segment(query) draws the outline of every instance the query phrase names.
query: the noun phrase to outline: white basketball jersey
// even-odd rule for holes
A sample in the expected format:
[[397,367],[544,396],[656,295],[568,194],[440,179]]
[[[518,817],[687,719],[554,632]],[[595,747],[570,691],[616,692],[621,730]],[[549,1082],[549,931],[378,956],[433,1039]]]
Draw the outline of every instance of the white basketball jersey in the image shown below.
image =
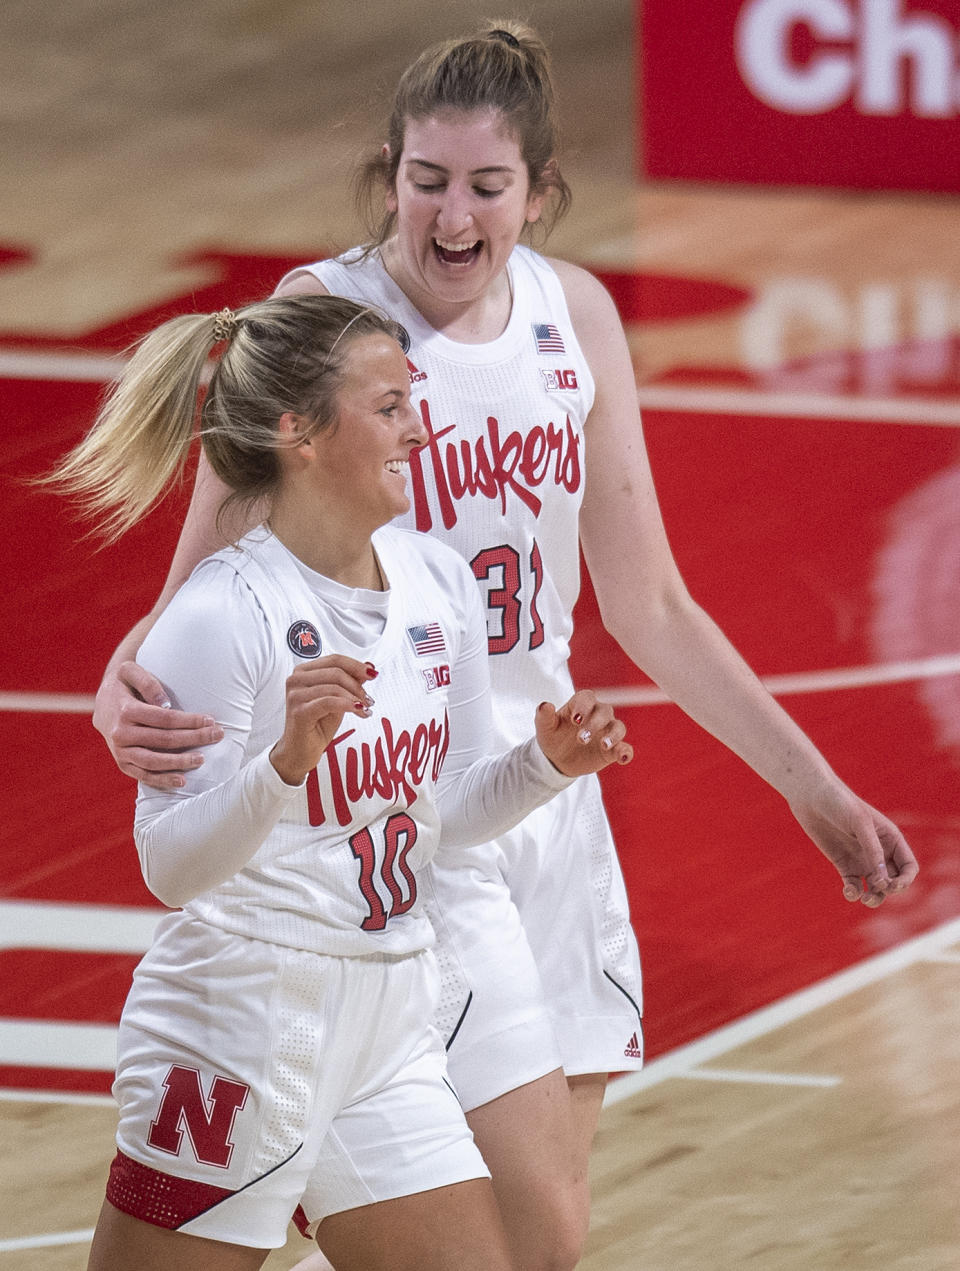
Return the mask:
[[[187,902],[187,912],[236,933],[337,955],[404,954],[433,944],[432,930],[422,911],[416,879],[437,848],[440,828],[433,792],[449,743],[447,705],[451,673],[468,631],[473,582],[459,560],[442,545],[388,526],[373,538],[391,589],[383,630],[360,646],[351,644],[324,599],[310,586],[286,549],[262,529],[202,562],[146,639],[139,658],[168,683],[177,683],[177,666],[199,655],[177,614],[192,603],[222,608],[222,627],[239,624],[230,589],[244,596],[245,632],[223,638],[223,661],[244,659],[243,679],[251,682],[241,768],[268,749],[284,730],[286,680],[297,665],[323,654],[339,653],[375,664],[380,675],[369,685],[377,706],[371,719],[345,714],[338,734],[304,785],[285,803],[278,822],[244,869]],[[216,795],[218,749],[231,743],[229,736],[210,751],[209,763],[188,778],[194,800]],[[141,787],[138,816],[153,803],[172,797]],[[217,681],[218,671],[214,650],[206,678]],[[230,694],[214,681],[208,692]]]
[[495,719],[500,742],[513,745],[529,733],[530,701],[550,700],[559,706],[573,691],[567,665],[573,610],[579,591],[578,521],[584,486],[584,424],[595,397],[592,377],[574,332],[560,281],[552,267],[538,254],[518,245],[508,261],[514,298],[508,326],[496,341],[475,345],[455,342],[429,326],[387,274],[377,252],[364,259],[356,252],[305,267],[332,293],[376,305],[405,326],[411,338],[408,360],[412,397],[428,431],[430,441],[411,459],[411,512],[400,522],[443,539],[467,560],[479,584],[486,609]]

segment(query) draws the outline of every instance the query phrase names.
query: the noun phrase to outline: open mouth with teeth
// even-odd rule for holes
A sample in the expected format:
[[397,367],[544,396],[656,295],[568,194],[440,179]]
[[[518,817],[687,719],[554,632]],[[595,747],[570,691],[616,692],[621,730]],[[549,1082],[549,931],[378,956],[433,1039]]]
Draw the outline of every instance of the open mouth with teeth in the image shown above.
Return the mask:
[[435,252],[439,260],[445,264],[462,266],[473,262],[479,255],[483,245],[483,240],[478,240],[472,243],[466,243],[460,244],[434,239],[433,243]]
[[409,466],[407,461],[398,459],[385,462],[385,468],[392,473],[400,475],[405,475]]

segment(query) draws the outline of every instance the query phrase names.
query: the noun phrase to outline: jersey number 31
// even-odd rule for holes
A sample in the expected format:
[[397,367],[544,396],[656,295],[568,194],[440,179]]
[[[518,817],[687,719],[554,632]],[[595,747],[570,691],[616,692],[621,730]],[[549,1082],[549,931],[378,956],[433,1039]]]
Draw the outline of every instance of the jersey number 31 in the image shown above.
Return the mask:
[[[524,581],[521,575],[521,558],[519,552],[508,543],[482,550],[469,562],[477,582],[487,583],[486,602],[492,616],[488,620],[488,651],[490,655],[508,653],[519,644],[521,633],[521,614],[523,606],[520,596]],[[543,581],[543,566],[539,547],[534,539],[529,559],[530,577],[529,617],[531,627],[528,646],[530,650],[538,648],[544,642],[544,628],[537,604]],[[499,622],[492,614],[499,610]]]

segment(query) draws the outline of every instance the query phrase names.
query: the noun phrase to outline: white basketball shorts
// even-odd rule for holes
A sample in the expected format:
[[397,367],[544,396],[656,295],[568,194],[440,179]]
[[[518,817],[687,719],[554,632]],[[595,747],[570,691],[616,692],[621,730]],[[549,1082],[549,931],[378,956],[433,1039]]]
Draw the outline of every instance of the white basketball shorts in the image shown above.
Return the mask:
[[422,890],[436,933],[442,987],[436,1021],[447,1048],[449,1074],[467,1112],[560,1066],[568,1075],[619,1072],[640,1068],[643,1057],[641,974],[637,943],[631,926],[625,888],[596,778],[582,778],[493,844],[463,852],[441,850],[428,871],[429,887]]
[[113,1206],[145,1221],[206,1238],[260,1248],[281,1247],[292,1217],[309,1237],[327,1214],[488,1175],[446,1076],[443,1045],[430,1021],[437,998],[437,971],[433,954],[344,958],[309,953],[227,933],[180,912],[163,919],[157,939],[138,968],[120,1026],[115,1094],[119,1104],[118,1150],[106,1195]]

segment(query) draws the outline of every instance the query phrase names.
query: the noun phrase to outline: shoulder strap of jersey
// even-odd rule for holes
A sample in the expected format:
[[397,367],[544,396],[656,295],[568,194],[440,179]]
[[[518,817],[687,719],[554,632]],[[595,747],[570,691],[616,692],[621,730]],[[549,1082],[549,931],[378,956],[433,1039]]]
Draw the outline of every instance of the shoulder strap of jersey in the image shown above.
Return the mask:
[[291,627],[298,622],[308,623],[314,608],[313,601],[305,581],[284,549],[272,534],[261,527],[245,537],[236,547],[225,549],[216,556],[232,568],[251,589],[279,643],[285,645]]

